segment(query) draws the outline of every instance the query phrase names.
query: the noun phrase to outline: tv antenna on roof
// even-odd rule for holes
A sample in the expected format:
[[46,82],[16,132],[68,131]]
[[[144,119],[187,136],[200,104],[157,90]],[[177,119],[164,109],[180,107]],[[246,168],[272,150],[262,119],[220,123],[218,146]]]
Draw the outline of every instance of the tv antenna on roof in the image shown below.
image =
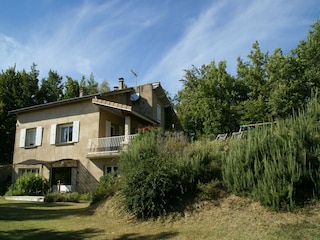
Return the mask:
[[136,84],[134,85],[137,85],[137,77],[138,77],[137,73],[132,70],[130,70],[133,75],[135,76],[136,80]]

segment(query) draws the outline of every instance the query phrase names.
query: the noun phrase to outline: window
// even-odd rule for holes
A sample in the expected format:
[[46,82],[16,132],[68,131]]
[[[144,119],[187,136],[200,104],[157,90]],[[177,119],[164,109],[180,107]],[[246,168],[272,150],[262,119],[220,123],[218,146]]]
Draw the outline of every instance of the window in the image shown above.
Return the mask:
[[79,140],[79,121],[75,121],[71,123],[70,123],[55,125],[57,124],[51,125],[51,129],[50,144],[64,144],[78,142]]
[[18,176],[21,176],[26,173],[31,173],[39,175],[39,168],[22,168],[18,169]]
[[71,185],[72,169],[71,167],[62,167],[58,168],[52,168],[52,184],[54,185],[58,184],[58,182],[65,185]]
[[161,123],[161,105],[157,104],[157,122],[160,123]]
[[26,132],[26,141],[25,145],[28,146],[33,146],[35,145],[36,137],[36,129],[34,128],[32,129],[27,129]]
[[65,143],[72,142],[73,125],[71,124],[67,124],[69,125],[64,125],[58,126],[58,133],[59,143]]
[[34,128],[25,129],[27,128],[25,128],[21,129],[20,134],[20,140],[19,147],[24,147],[28,148],[32,147],[41,146],[42,142],[42,127],[38,127]]
[[104,173],[105,175],[111,173],[117,172],[118,168],[117,166],[105,166],[105,170]]

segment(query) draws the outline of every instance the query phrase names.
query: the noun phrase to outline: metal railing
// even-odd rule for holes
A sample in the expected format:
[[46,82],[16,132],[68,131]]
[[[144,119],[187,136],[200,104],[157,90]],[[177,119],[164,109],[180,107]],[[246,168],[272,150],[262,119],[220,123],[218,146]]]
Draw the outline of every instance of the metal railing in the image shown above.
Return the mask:
[[128,144],[136,135],[121,135],[123,136],[119,136],[107,137],[101,138],[89,139],[88,146],[88,153],[108,152],[118,151],[122,149],[122,147]]

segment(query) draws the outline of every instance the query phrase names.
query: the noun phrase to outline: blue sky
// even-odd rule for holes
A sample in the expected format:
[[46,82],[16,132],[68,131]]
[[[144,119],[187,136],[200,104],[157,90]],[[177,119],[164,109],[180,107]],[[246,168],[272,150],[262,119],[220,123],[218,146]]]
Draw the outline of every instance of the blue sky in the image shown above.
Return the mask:
[[[49,70],[52,69],[65,78],[66,75],[78,80],[84,75],[88,78],[92,72],[97,83],[107,79],[111,88],[116,85],[119,77],[124,77],[127,86],[159,81],[172,97],[182,86],[179,80],[183,78],[185,69],[191,69],[192,65],[199,67],[204,64],[209,64],[213,59],[216,63],[226,59],[229,72],[235,76],[237,56],[245,60],[250,51],[253,43],[257,40],[262,50],[272,52],[279,47],[286,53],[297,46],[300,40],[304,40],[310,27],[320,16],[320,5],[318,0],[171,0],[30,0],[26,1],[14,0],[2,0],[0,11],[0,70],[5,70],[15,65],[17,70],[25,69],[29,71],[32,63],[37,64],[37,68],[40,72],[40,79],[47,76]],[[130,71],[137,72],[137,79]]]

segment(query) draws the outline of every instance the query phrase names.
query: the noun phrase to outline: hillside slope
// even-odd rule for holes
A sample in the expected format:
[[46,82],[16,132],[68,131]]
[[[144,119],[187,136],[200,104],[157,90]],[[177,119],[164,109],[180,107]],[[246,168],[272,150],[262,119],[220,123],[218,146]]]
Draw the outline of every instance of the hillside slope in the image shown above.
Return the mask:
[[317,239],[320,234],[320,204],[311,206],[293,213],[279,213],[270,211],[251,200],[238,197],[234,195],[230,195],[215,202],[202,202],[193,205],[183,212],[179,213],[171,214],[165,218],[160,218],[156,220],[142,221],[137,221],[118,211],[117,202],[116,198],[101,203],[93,210],[92,223],[98,221],[100,226],[104,221],[106,228],[105,229],[108,239]]

